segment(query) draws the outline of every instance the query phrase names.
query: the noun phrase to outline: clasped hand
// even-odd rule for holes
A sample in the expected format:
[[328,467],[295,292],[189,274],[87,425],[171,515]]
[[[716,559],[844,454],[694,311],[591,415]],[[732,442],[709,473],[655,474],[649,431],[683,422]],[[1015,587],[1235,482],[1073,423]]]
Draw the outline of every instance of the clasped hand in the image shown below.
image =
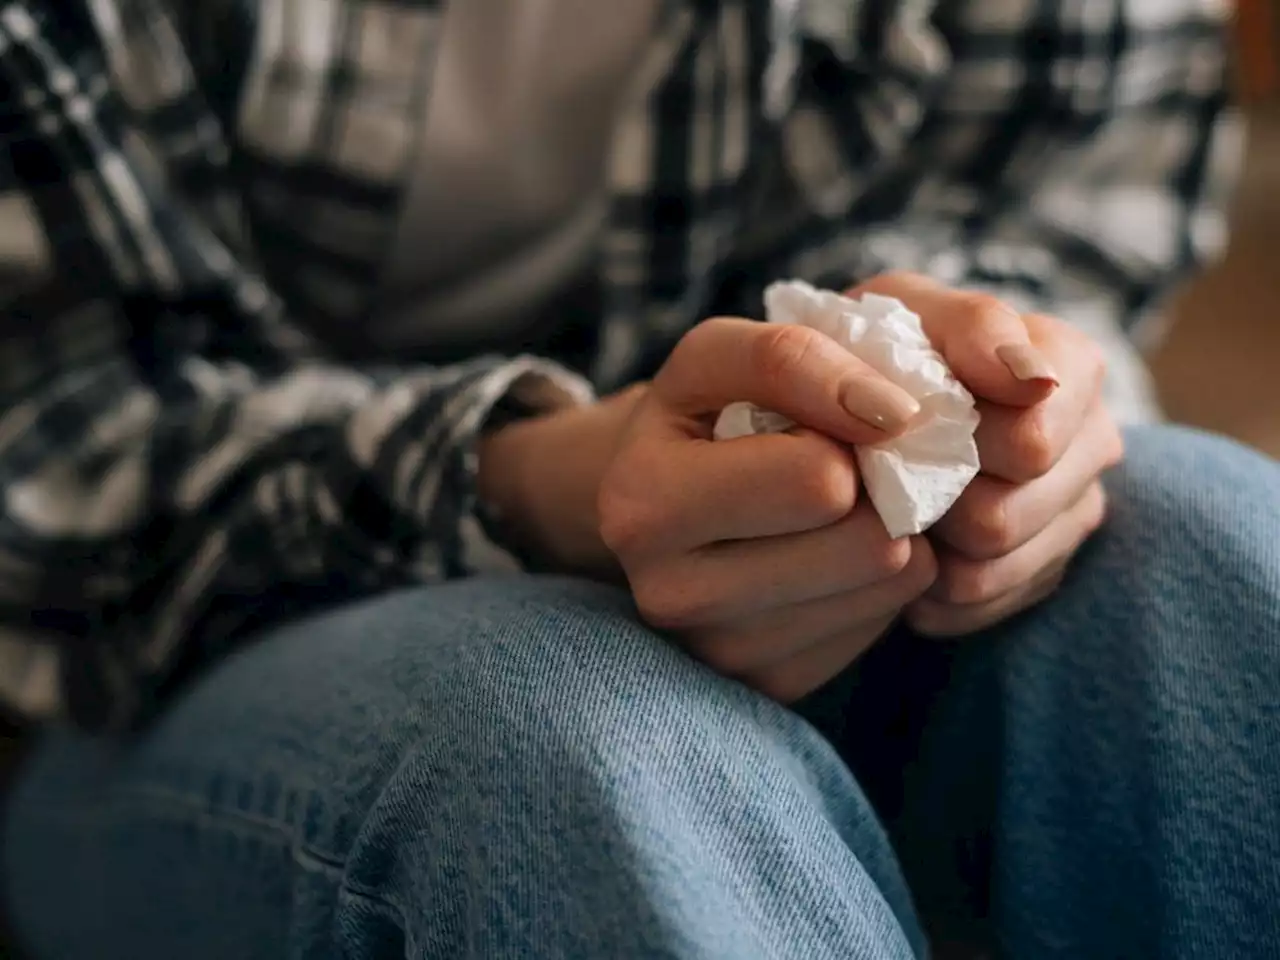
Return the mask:
[[[981,421],[976,437],[983,469],[949,513],[924,536],[891,540],[860,488],[850,445],[875,442],[903,429],[919,409],[911,397],[813,330],[728,319],[709,320],[687,334],[637,405],[599,490],[600,534],[625,571],[639,609],[649,622],[678,634],[693,655],[783,702],[805,695],[842,670],[902,616],[921,634],[954,637],[982,630],[1035,604],[1053,592],[1073,554],[1103,521],[1107,502],[1099,476],[1122,458],[1122,438],[1101,400],[1104,363],[1094,342],[1062,321],[1039,315],[1022,316],[986,295],[948,290],[920,276],[889,274],[854,290],[896,297],[922,317],[927,334],[980,405]],[[788,433],[711,442],[713,419],[726,404],[739,399],[779,412],[804,426]]]
[[[1095,344],[1078,330],[1049,316],[1020,314],[986,295],[950,290],[917,275],[884,275],[852,291],[897,297],[922,317],[927,334],[980,405],[981,422],[976,437],[983,468],[948,514],[923,536],[891,540],[860,486],[851,446],[876,442],[903,430],[919,411],[912,398],[818,331],[721,317],[699,324],[682,339],[652,382],[598,404],[508,426],[487,439],[481,449],[481,495],[497,504],[534,547],[560,568],[596,577],[625,576],[642,616],[713,668],[786,703],[802,697],[839,673],[903,617],[919,633],[952,638],[980,631],[1041,601],[1055,589],[1074,553],[1103,521],[1107,505],[1100,475],[1122,458],[1121,435],[1102,402],[1103,361]],[[750,401],[802,425],[786,433],[712,442],[712,426],[722,408],[733,401]]]

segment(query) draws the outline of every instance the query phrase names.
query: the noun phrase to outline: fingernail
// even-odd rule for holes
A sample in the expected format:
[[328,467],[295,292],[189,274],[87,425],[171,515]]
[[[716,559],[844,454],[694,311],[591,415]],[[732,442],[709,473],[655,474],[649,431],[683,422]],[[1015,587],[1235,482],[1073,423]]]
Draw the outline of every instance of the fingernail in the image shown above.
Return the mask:
[[887,381],[877,380],[857,380],[846,389],[841,399],[843,407],[855,417],[884,431],[894,433],[906,427],[920,411],[920,405],[907,393]]
[[1007,344],[997,348],[995,354],[1008,369],[1016,379],[1026,382],[1037,381],[1047,381],[1057,386],[1060,382],[1055,371],[1043,353],[1033,346],[1025,344]]

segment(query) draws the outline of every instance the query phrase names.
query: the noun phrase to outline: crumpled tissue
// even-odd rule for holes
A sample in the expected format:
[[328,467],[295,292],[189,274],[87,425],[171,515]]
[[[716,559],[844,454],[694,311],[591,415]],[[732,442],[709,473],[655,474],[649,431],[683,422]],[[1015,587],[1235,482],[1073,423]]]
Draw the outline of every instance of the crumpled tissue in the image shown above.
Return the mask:
[[[829,336],[917,400],[922,411],[904,433],[880,443],[860,446],[854,450],[864,487],[891,538],[923,533],[948,511],[980,469],[974,434],[980,419],[972,395],[953,375],[943,357],[934,349],[924,333],[920,319],[896,299],[870,294],[855,300],[796,280],[774,283],[764,292],[767,322],[809,326]],[[785,430],[794,425],[786,418],[746,403],[733,403],[722,411],[713,431],[717,441]]]

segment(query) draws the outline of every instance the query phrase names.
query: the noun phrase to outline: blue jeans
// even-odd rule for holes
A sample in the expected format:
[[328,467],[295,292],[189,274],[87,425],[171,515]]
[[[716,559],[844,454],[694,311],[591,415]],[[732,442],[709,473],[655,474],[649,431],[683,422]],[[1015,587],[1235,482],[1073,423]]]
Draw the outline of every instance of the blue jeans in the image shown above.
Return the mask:
[[51,736],[27,774],[9,816],[6,868],[12,911],[37,960],[324,958],[900,958],[925,956],[928,943],[982,944],[1015,958],[1255,958],[1280,954],[1280,468],[1225,441],[1159,428],[1130,435],[1130,461],[1109,480],[1114,514],[1052,601],[989,635],[948,646],[894,634],[852,671],[791,712],[705,670],[638,623],[624,594],[584,583],[530,578],[459,583],[383,597],[274,631],[205,674],[145,735],[124,745]]

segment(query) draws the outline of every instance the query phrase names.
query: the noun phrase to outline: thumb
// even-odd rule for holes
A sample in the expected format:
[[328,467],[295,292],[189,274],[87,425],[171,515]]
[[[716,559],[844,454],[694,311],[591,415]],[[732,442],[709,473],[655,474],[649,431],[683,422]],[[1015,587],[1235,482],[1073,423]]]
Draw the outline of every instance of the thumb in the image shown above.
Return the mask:
[[950,289],[927,277],[914,274],[888,274],[856,287],[850,295],[873,293],[896,298],[920,316],[925,333],[950,366],[957,379],[981,399],[1005,405],[1024,407],[1034,405],[1049,396],[1059,385],[1059,377],[1045,354],[1032,343],[1027,326],[1019,313],[990,294]]

